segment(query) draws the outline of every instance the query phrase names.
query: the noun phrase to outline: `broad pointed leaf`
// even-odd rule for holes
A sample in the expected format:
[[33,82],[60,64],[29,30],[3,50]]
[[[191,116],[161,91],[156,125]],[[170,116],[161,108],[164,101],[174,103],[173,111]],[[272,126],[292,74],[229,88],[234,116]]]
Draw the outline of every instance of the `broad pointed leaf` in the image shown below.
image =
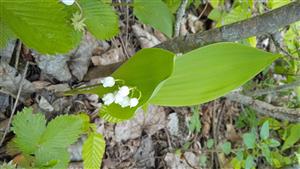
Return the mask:
[[160,0],[134,0],[134,13],[137,17],[137,18],[143,22],[143,23],[148,24],[162,32],[169,37],[172,37],[173,33],[173,17],[166,4],[164,3]]
[[0,49],[5,47],[9,40],[13,38],[14,36],[13,32],[11,31],[7,25],[2,22],[1,23],[1,18],[0,20]]
[[288,135],[282,147],[282,150],[285,150],[289,148],[295,144],[296,142],[300,140],[300,135],[299,133],[300,129],[300,125],[299,123],[297,124],[293,124],[288,127]]
[[224,42],[226,43],[219,43],[200,48],[192,51],[176,58],[174,73],[163,85],[158,92],[149,102],[154,104],[172,106],[183,106],[194,105],[210,101],[224,95],[234,89],[238,88],[252,78],[279,57],[279,55],[266,52],[253,48],[234,43]]

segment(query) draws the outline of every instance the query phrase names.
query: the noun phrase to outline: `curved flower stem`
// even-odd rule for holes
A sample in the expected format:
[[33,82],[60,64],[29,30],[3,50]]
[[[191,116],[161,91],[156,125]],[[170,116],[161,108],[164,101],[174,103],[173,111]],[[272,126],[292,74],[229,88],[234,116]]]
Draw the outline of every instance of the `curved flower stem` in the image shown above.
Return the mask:
[[125,83],[125,81],[121,79],[115,79],[115,82],[121,82],[122,85],[126,84]]
[[76,6],[79,8],[80,12],[80,20],[84,19],[83,18],[83,10],[79,3],[76,1],[75,2]]
[[[130,88],[130,90],[137,91],[139,95],[138,100],[141,98],[142,94],[142,93],[137,87],[134,87]],[[132,92],[131,96],[131,98],[133,94]]]

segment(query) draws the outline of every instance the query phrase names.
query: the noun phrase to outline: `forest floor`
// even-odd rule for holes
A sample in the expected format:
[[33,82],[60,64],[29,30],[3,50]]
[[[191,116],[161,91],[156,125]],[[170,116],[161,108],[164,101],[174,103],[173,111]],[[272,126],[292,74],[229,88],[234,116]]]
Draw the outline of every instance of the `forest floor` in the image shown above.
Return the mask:
[[[168,39],[163,34],[145,25],[140,24],[127,7],[117,7],[120,18],[121,31],[118,36],[109,41],[97,41],[91,35],[87,34],[79,47],[68,54],[51,57],[38,54],[28,49],[18,41],[11,41],[9,46],[1,52],[0,76],[0,83],[6,86],[6,90],[0,93],[0,131],[5,131],[15,99],[11,94],[18,90],[16,83],[22,80],[24,84],[22,90],[17,110],[21,110],[24,106],[33,108],[35,112],[43,112],[49,120],[61,114],[75,114],[81,112],[87,112],[97,125],[97,130],[105,136],[106,144],[106,150],[102,165],[103,169],[163,169],[167,168],[176,169],[225,168],[232,168],[232,160],[234,153],[226,153],[225,147],[220,145],[230,142],[230,148],[232,152],[242,146],[243,142],[242,134],[250,129],[249,123],[257,121],[263,118],[258,116],[254,111],[238,103],[222,98],[201,105],[190,107],[165,107],[150,105],[146,113],[140,109],[133,119],[117,124],[107,123],[97,116],[98,112],[102,105],[101,101],[97,95],[91,95],[83,94],[65,97],[58,93],[82,86],[96,84],[120,63],[125,61],[142,48],[150,48]],[[195,33],[213,28],[215,23],[207,18],[212,6],[201,5],[188,9],[180,28],[180,35]],[[78,142],[70,147],[71,159],[70,168],[82,168],[81,148],[84,136]],[[9,132],[4,141],[4,145],[0,149],[0,161],[17,160],[18,154],[7,151],[7,143],[13,138],[13,134]],[[258,168],[270,168],[263,159],[256,161]],[[21,80],[21,75],[25,69],[25,60],[30,62],[26,75],[26,79]],[[269,49],[269,44],[262,40],[257,42],[262,48]],[[259,83],[264,83],[265,77],[261,74],[254,79]]]

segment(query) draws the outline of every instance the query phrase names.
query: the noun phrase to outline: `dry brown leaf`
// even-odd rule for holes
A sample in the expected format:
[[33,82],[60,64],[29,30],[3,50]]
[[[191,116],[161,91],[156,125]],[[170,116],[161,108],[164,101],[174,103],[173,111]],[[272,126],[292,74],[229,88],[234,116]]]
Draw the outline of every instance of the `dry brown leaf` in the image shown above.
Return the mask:
[[144,131],[149,135],[152,135],[161,129],[165,127],[166,120],[165,117],[165,113],[163,110],[163,108],[151,105],[148,108],[147,113],[144,113],[140,108],[137,112],[134,118],[134,119],[129,120],[122,123],[117,124],[115,128],[115,134],[116,140],[117,142],[126,141],[130,139],[135,139],[141,136],[143,130]]
[[91,58],[93,65],[97,66],[100,65],[109,65],[115,63],[117,63],[123,61],[125,57],[123,51],[121,47],[117,48],[115,48],[111,49],[99,56],[94,56]]
[[89,34],[87,34],[83,39],[75,54],[73,55],[71,55],[71,59],[69,63],[70,70],[73,76],[74,76],[78,79],[77,80],[81,81],[86,73],[87,73],[90,62],[92,55],[93,52],[96,48],[98,44],[96,40]]
[[226,124],[226,138],[232,142],[238,142],[242,140],[242,137],[239,135],[237,133],[233,125],[231,124]]
[[139,41],[142,48],[150,48],[161,43],[156,37],[143,29],[137,24],[136,24],[132,26],[133,31],[135,35]]

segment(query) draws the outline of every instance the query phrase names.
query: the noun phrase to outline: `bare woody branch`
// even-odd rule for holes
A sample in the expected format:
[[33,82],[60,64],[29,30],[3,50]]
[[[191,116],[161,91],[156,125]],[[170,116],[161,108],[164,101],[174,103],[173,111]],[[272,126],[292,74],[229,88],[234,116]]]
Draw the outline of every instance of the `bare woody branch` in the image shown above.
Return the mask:
[[175,37],[179,36],[180,28],[181,23],[184,15],[185,13],[185,9],[187,5],[188,1],[189,0],[182,0],[182,1],[176,13],[176,20],[174,28],[174,35]]
[[273,33],[279,29],[291,24],[295,22],[300,20],[300,0],[298,0],[287,5],[258,16],[245,20],[228,25],[223,26],[219,28],[215,28],[210,30],[194,34],[183,36],[177,37],[156,46],[156,47],[166,49],[172,51],[176,53],[184,53],[192,50],[199,47],[214,43],[228,41],[235,41],[243,39],[250,37],[264,34],[269,33]]
[[233,101],[249,106],[255,110],[262,115],[276,118],[277,119],[283,120],[287,120],[291,122],[300,122],[300,109],[293,109],[282,107],[278,107],[262,101],[254,99],[248,96],[243,95],[236,92],[234,92],[227,94],[225,97],[230,100]]

